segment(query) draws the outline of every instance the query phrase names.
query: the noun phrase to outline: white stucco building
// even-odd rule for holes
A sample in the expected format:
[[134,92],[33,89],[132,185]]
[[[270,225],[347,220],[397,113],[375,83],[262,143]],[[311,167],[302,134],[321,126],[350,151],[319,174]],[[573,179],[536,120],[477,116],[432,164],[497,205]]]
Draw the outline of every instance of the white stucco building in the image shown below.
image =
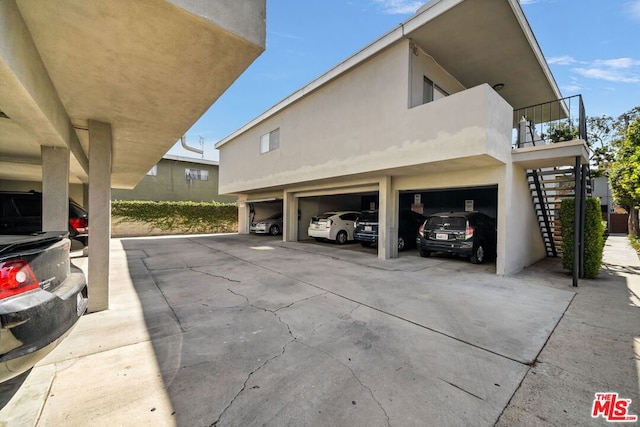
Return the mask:
[[525,117],[534,125],[569,116],[567,109],[549,68],[517,0],[431,0],[412,17],[215,145],[220,151],[220,194],[235,194],[240,202],[240,233],[248,233],[249,209],[264,201],[281,200],[284,213],[284,241],[305,239],[310,216],[329,209],[380,209],[380,235],[378,257],[385,259],[397,256],[398,209],[420,205],[426,214],[435,210],[463,210],[470,196],[476,210],[484,210],[498,219],[498,242],[496,268],[497,274],[511,274],[545,256],[545,244],[533,202],[527,171],[562,165],[586,164],[588,158],[585,140],[579,139],[561,144],[512,148],[520,115],[514,109],[553,101],[560,105],[559,112],[542,112],[536,117]]

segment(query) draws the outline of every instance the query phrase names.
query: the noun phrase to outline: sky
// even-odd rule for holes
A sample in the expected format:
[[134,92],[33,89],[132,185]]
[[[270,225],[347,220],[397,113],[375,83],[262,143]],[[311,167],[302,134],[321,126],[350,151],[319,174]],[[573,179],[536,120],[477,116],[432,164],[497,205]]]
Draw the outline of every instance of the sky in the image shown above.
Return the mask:
[[[181,149],[179,141],[168,154],[213,160],[219,159],[216,143],[274,105],[393,29],[413,15],[426,1],[404,0],[267,0],[267,31],[266,50],[254,62],[192,127],[186,134],[187,144],[199,149],[202,137],[204,156]],[[640,104],[640,0],[520,0],[524,13],[564,97],[582,93],[587,115],[616,117]]]

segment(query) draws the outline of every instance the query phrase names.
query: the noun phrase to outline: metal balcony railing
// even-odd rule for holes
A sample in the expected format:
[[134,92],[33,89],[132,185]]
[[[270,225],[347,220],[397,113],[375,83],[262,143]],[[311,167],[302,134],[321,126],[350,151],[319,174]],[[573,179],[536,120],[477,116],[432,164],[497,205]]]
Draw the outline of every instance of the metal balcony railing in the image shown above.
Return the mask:
[[587,140],[586,116],[581,94],[514,110],[514,148],[551,144],[578,139]]

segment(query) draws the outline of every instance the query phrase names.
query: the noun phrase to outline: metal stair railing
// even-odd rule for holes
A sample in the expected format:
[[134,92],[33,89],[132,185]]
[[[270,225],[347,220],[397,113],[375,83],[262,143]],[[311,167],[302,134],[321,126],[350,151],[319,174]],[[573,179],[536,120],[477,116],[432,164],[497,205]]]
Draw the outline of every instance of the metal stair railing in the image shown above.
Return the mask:
[[[552,232],[551,223],[548,212],[549,207],[547,199],[546,192],[541,186],[539,174],[541,171],[538,169],[532,169],[531,173],[538,202],[539,209],[543,218],[544,230],[541,227],[541,233],[546,247],[548,243],[547,252],[548,256],[557,257],[557,250]],[[534,209],[536,209],[536,214],[539,219],[539,215],[536,208],[536,204],[534,200]]]

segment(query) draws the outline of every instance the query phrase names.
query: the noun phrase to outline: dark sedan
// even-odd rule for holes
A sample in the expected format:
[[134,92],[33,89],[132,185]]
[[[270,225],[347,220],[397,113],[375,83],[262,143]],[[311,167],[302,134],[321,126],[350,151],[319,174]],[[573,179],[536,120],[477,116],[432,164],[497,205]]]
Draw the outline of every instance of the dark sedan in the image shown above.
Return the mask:
[[[413,211],[402,209],[399,213],[398,242],[398,251],[402,251],[414,244],[419,228],[427,218]],[[378,238],[378,211],[364,211],[355,224],[355,239],[360,242],[362,246],[368,247],[377,244]]]
[[[0,191],[0,230],[0,234],[28,234],[42,231],[42,210],[43,198],[42,193],[34,191],[23,192],[17,191]],[[71,250],[83,250],[86,256],[88,252],[88,214],[74,199],[69,199],[69,207],[68,230],[72,246]]]
[[421,256],[428,257],[434,252],[444,252],[469,257],[470,261],[477,264],[485,262],[488,257],[495,256],[496,250],[496,223],[494,219],[480,212],[443,212],[429,216],[420,228],[419,235],[416,242]]
[[71,263],[69,255],[70,243],[67,232],[42,232],[29,235],[0,235],[0,384],[28,370],[55,348],[58,344],[71,330],[86,310],[88,301],[87,284],[84,273]]

